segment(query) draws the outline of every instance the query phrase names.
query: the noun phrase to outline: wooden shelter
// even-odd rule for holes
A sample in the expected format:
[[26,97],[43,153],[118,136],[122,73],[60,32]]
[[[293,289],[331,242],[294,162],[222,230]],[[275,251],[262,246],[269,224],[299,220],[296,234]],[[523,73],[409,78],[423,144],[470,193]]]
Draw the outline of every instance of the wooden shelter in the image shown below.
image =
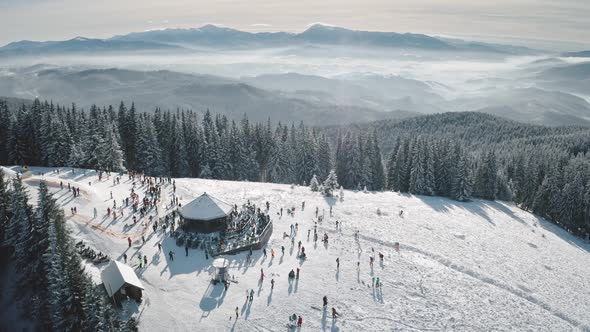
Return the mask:
[[118,303],[127,296],[136,300],[136,301],[140,301],[142,297],[142,292],[144,288],[141,282],[131,267],[117,261],[111,261],[100,274],[107,294],[111,297]]

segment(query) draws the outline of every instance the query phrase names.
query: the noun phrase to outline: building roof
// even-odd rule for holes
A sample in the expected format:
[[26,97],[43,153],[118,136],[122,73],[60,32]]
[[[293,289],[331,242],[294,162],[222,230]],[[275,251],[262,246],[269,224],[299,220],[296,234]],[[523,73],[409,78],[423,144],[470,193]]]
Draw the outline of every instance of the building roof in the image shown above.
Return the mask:
[[195,220],[200,220],[207,221],[227,216],[233,208],[232,205],[211,196],[205,192],[203,194],[179,209],[179,212],[184,219]]
[[144,289],[143,285],[131,267],[127,265],[121,263],[117,261],[111,261],[105,268],[101,273],[101,278],[107,292],[110,297],[125,285],[125,284],[129,284],[139,288]]

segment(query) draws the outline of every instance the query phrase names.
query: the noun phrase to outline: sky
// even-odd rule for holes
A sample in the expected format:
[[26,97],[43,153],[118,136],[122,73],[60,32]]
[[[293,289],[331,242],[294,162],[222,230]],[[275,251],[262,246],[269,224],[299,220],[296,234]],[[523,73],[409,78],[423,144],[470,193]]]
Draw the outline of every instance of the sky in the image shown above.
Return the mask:
[[467,39],[500,42],[507,42],[541,48],[576,49],[590,48],[590,0],[345,0],[122,0],[0,0],[0,44],[21,40],[62,40],[79,36],[101,38],[131,32],[165,28],[195,28],[208,23],[212,23],[248,31],[285,31],[298,32],[306,29],[311,24],[320,22],[355,29],[382,31],[409,32],[461,37]]

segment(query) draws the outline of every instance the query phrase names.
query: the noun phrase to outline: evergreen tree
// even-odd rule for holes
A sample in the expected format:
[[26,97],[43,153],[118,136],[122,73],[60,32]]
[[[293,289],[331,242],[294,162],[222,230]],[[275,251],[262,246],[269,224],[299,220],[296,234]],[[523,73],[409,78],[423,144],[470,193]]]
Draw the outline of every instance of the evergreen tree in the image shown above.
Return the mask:
[[310,185],[309,186],[311,190],[311,191],[315,192],[319,191],[319,181],[318,181],[316,176],[315,173],[310,181]]
[[338,178],[336,174],[335,170],[331,170],[323,184],[324,190],[324,194],[329,197],[333,196],[333,194],[334,190],[338,188],[339,184],[338,183]]

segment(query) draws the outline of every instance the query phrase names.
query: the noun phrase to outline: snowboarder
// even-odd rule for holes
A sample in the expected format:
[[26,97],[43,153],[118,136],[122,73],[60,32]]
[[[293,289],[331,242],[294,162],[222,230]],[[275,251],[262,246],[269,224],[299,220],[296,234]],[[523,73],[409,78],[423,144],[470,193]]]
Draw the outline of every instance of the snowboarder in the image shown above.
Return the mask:
[[172,251],[169,252],[169,257],[172,262],[174,259],[174,252]]
[[326,307],[328,303],[328,301],[327,296],[324,296],[323,299],[323,307]]

